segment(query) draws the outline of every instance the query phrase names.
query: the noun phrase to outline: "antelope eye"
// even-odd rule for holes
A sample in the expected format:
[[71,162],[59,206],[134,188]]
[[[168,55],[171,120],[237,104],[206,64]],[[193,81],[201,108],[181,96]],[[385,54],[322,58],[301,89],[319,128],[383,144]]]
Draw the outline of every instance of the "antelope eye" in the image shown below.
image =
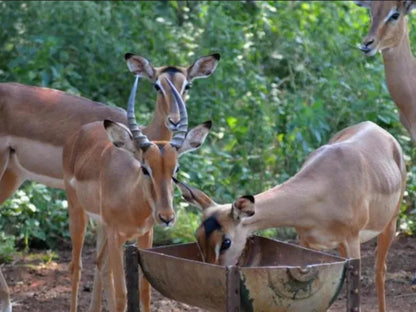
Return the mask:
[[141,168],[144,175],[146,176],[150,176],[150,174],[148,170],[144,167],[142,166]]
[[231,240],[227,238],[228,239],[224,239],[222,242],[220,249],[220,253],[222,253],[228,249],[230,248],[231,244]]
[[185,88],[186,91],[190,89],[192,86],[190,83],[186,85]]
[[390,20],[398,20],[400,16],[400,13],[398,12],[393,13],[390,17]]
[[155,85],[154,83],[154,87],[157,92],[161,91],[161,90],[160,86],[156,83]]

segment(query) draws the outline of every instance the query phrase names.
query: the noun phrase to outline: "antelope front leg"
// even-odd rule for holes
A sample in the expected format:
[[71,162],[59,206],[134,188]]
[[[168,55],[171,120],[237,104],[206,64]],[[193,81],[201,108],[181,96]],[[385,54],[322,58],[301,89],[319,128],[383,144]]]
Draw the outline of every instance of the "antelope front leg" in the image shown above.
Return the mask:
[[109,267],[109,262],[107,242],[106,236],[103,224],[97,223],[97,242],[96,246],[97,250],[97,260],[93,286],[92,297],[89,309],[89,312],[100,312],[102,307],[102,295],[103,285],[102,281],[104,280],[104,290],[107,301],[109,311],[114,311],[115,309],[113,279],[112,281],[111,271]]
[[393,219],[387,226],[383,232],[378,236],[377,240],[376,263],[375,267],[376,283],[379,307],[379,312],[383,312],[387,311],[386,309],[385,294],[385,287],[386,259],[387,253],[391,245],[396,229],[396,218]]
[[84,239],[87,218],[83,210],[76,199],[74,191],[67,186],[67,194],[69,206],[69,211],[70,231],[72,243],[72,260],[69,266],[69,270],[71,274],[72,294],[70,310],[72,312],[77,312],[77,299],[80,277],[81,277],[82,261],[81,256]]
[[101,269],[102,265],[102,258],[101,254],[103,250],[105,240],[105,236],[103,234],[103,227],[101,224],[97,224],[97,236],[96,247],[97,257],[94,278],[91,300],[89,308],[89,312],[100,312],[101,310],[102,298],[101,294],[102,290]]
[[[8,198],[9,198],[20,185],[22,182],[21,178],[6,169],[8,165],[10,156],[10,151],[6,145],[0,144],[0,205]],[[0,312],[12,312],[12,307],[10,301],[10,296],[9,289],[5,279],[0,269]]]
[[116,229],[109,227],[106,230],[107,234],[107,238],[110,268],[112,275],[115,294],[115,303],[116,307],[115,311],[120,312],[125,312],[127,305],[127,293],[126,284],[124,276],[123,246],[124,242],[120,237]]
[[[144,312],[150,312],[151,291],[150,284],[145,278],[141,269],[140,270],[140,287],[139,291],[140,301],[141,308],[142,308]],[[137,244],[139,248],[150,248],[152,247],[153,239],[153,227],[152,229],[142,236],[137,239]]]

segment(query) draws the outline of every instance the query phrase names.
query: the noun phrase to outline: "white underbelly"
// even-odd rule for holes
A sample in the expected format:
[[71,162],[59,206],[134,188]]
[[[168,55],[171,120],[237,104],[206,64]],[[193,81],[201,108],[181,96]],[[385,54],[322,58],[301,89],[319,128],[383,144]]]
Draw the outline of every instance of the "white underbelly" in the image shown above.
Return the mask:
[[360,243],[363,243],[368,241],[379,235],[382,232],[377,231],[367,230],[361,230],[359,234],[360,239]]
[[79,181],[74,177],[70,177],[69,182],[70,186],[74,189],[77,197],[76,199],[79,203],[88,216],[94,220],[102,223],[100,212],[99,186],[99,184],[93,181]]
[[11,155],[9,166],[10,168],[19,173],[23,180],[29,180],[41,183],[51,187],[63,189],[64,185],[62,177],[62,148],[57,146],[24,138],[16,137],[8,137],[9,145],[14,151]]
[[90,219],[92,219],[94,221],[102,224],[102,218],[100,214],[95,213],[87,211],[86,212]]

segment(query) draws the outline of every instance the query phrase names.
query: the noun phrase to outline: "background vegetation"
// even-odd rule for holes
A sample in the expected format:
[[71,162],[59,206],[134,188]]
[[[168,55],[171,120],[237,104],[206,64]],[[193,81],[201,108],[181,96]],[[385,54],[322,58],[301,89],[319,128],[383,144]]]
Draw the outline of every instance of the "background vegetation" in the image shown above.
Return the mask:
[[[212,118],[214,124],[213,130],[202,150],[181,159],[181,179],[203,190],[219,202],[230,202],[239,195],[260,192],[282,182],[295,173],[310,152],[327,141],[331,135],[345,127],[366,120],[372,120],[388,130],[401,142],[407,156],[409,175],[408,191],[404,200],[400,222],[401,230],[410,234],[416,229],[411,213],[416,199],[416,156],[408,135],[398,121],[397,110],[387,91],[381,57],[365,58],[356,47],[368,29],[369,18],[367,11],[347,1],[233,2],[208,1],[134,2],[8,2],[0,1],[0,82],[15,81],[26,84],[55,88],[124,108],[133,80],[123,60],[124,53],[131,52],[147,57],[156,66],[170,64],[190,64],[197,57],[219,51],[222,57],[217,70],[209,79],[195,81],[188,104],[191,126]],[[65,195],[61,192],[28,182],[1,208],[0,229],[0,245],[6,255],[13,247],[13,242],[20,247],[40,246],[50,248],[69,241]],[[199,220],[199,212],[181,202],[177,191],[178,222],[171,231],[157,230],[156,243],[189,241],[194,239],[194,232]],[[150,121],[156,96],[150,82],[141,81],[137,118],[143,125]],[[411,41],[416,44],[416,32],[411,32]],[[280,230],[280,237],[290,231]]]

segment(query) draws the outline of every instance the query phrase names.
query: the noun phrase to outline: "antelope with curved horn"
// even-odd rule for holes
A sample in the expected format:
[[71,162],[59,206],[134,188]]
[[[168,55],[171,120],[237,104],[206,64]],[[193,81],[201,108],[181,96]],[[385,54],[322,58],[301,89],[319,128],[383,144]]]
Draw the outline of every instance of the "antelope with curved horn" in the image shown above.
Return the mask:
[[[107,119],[120,123],[127,124],[126,114],[124,110],[52,89],[28,86],[15,83],[0,83],[0,205],[4,203],[20,186],[26,180],[32,180],[52,187],[64,189],[62,162],[62,151],[65,140],[83,125],[95,121]],[[128,53],[125,57],[129,68],[135,74],[149,79],[157,85],[161,85],[158,92],[155,111],[152,122],[147,127],[142,129],[149,139],[170,140],[172,134],[166,126],[178,121],[178,111],[169,93],[165,92],[166,86],[163,77],[169,77],[174,85],[180,90],[183,98],[190,84],[195,79],[207,77],[214,72],[220,56],[215,54],[198,58],[193,64],[187,67],[177,66],[171,66],[153,67],[146,58]],[[3,276],[0,271],[0,307],[4,307],[0,311],[11,311],[9,290]]]
[[199,245],[206,261],[226,265],[236,264],[244,250],[247,238],[255,231],[282,226],[294,227],[299,235],[301,244],[307,247],[318,249],[338,248],[343,257],[360,258],[360,244],[377,236],[376,275],[376,282],[380,312],[386,311],[384,282],[386,269],[385,262],[388,250],[395,234],[396,223],[406,182],[406,169],[400,144],[387,132],[372,122],[364,122],[345,129],[334,136],[329,143],[315,150],[307,159],[298,173],[284,183],[257,195],[240,197],[232,204],[219,205],[201,191],[176,181],[186,201],[203,209],[203,221],[196,233]]
[[[115,306],[110,307],[110,311],[124,311],[126,307],[126,289],[124,277],[122,251],[123,243],[133,237],[146,235],[152,229],[154,222],[168,226],[174,223],[175,215],[172,205],[173,191],[172,178],[178,165],[178,157],[194,148],[188,143],[196,139],[186,135],[188,122],[185,104],[172,83],[166,79],[179,108],[180,118],[179,124],[170,141],[150,141],[137,126],[134,115],[134,97],[138,76],[129,99],[128,112],[128,128],[121,124],[110,121],[96,122],[85,125],[67,140],[63,152],[64,179],[69,203],[70,229],[73,248],[70,270],[72,274],[72,290],[71,311],[77,311],[77,297],[81,268],[81,255],[86,223],[88,216],[100,222],[104,228],[106,244],[109,257],[109,269],[112,279],[112,284],[106,287],[113,287],[115,296],[109,302],[115,302]],[[197,146],[201,145],[206,134]]]
[[416,6],[416,1],[354,1],[357,5],[369,8],[372,20],[369,33],[364,39],[361,46],[362,52],[367,56],[374,56],[379,50],[382,53],[384,62],[386,81],[390,95],[399,109],[400,121],[408,131],[413,141],[416,141],[416,63],[411,50],[408,31],[406,15],[410,13]]
[[[181,90],[181,96],[184,99],[194,79],[205,78],[210,76],[215,70],[221,55],[217,53],[211,55],[200,57],[190,66],[186,67],[178,66],[171,66],[153,67],[148,60],[140,56],[127,53],[125,57],[128,67],[132,73],[152,81],[157,92],[156,106],[152,121],[147,127],[142,128],[142,132],[151,140],[170,140],[172,137],[172,130],[178,126],[179,118],[179,110],[169,90],[169,86],[166,81],[166,77],[174,84],[177,89]],[[102,267],[96,270],[91,298],[92,298],[89,311],[93,312],[97,311],[101,311],[102,295],[102,279],[106,279],[106,284],[109,284],[109,278],[107,267],[108,255],[106,249],[106,241],[104,238],[103,230],[99,224],[97,227],[97,249],[102,251],[97,257],[97,263]],[[191,130],[189,134],[190,138],[194,138],[193,141],[186,141],[189,149],[196,149],[199,142],[205,138],[207,131],[211,126],[211,122],[209,121]],[[140,301],[144,311],[150,311],[150,285],[143,276],[140,280],[140,289],[143,289]],[[153,230],[149,230],[146,234],[137,238],[137,245],[142,248],[147,248],[152,246],[153,236]],[[107,293],[107,299],[111,300],[112,296],[111,293]],[[112,290],[104,288],[105,292]]]

